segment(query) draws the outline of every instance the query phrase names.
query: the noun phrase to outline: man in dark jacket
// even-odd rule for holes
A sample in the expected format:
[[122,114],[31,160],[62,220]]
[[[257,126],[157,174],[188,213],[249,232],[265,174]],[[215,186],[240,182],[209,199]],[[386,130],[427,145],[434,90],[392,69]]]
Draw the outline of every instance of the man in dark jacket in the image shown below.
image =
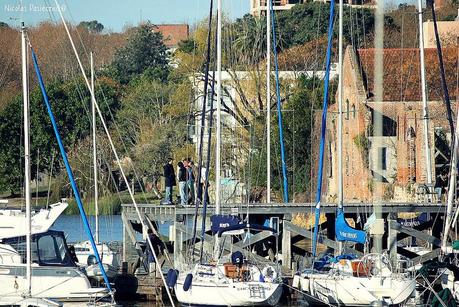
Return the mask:
[[174,167],[173,166],[173,159],[169,158],[167,163],[164,167],[165,187],[165,197],[164,201],[172,203],[173,201],[173,188],[176,184]]

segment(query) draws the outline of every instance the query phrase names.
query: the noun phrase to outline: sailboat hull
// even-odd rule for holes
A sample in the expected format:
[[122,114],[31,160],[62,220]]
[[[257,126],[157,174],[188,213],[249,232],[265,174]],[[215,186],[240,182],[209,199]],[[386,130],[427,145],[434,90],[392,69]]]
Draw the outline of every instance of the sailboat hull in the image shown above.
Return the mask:
[[315,304],[320,303],[325,304],[353,306],[367,306],[379,301],[383,301],[390,305],[396,305],[405,302],[412,294],[415,289],[416,281],[412,279],[389,277],[362,277],[333,275],[318,273],[305,275],[300,280],[300,289],[306,293],[305,298],[308,302]]
[[197,283],[192,285],[188,291],[183,291],[183,282],[178,282],[176,288],[176,293],[178,301],[183,305],[188,306],[274,306],[278,303],[282,293],[282,288],[280,284],[256,282],[247,283],[239,282],[232,282],[225,284]]

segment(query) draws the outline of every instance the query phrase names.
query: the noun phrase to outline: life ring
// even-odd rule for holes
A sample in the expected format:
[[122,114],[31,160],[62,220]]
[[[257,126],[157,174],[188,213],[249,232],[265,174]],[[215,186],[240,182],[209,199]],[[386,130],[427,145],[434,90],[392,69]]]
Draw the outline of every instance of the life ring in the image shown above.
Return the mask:
[[275,270],[273,266],[268,265],[263,268],[262,273],[263,276],[265,281],[271,281],[271,282],[275,280],[278,276],[278,274],[276,270]]

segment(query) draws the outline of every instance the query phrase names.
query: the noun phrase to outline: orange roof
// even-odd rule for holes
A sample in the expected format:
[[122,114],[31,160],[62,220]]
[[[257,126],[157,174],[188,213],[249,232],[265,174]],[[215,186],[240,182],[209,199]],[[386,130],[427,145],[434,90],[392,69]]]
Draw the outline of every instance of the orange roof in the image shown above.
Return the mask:
[[[383,61],[384,68],[383,101],[421,101],[420,64],[419,49],[414,48],[412,49],[384,49]],[[435,48],[431,49],[425,49],[425,57],[427,92],[427,99],[432,100],[441,101],[443,96],[437,52]],[[448,88],[451,100],[456,99],[457,93],[457,72],[458,48],[443,48],[443,59]],[[370,98],[374,96],[374,61],[375,49],[358,49],[358,55],[362,69],[363,80],[366,84],[366,89]]]
[[189,33],[189,26],[186,24],[162,24],[160,25],[155,25],[154,31],[162,33],[164,43],[168,48],[172,47],[176,47],[180,41],[188,39]]

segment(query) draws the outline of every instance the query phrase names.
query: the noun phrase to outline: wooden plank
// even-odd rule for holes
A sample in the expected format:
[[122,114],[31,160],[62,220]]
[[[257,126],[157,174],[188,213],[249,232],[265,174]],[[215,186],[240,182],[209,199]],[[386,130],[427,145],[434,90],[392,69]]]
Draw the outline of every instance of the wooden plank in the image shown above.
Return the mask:
[[[284,231],[287,230],[305,237],[312,240],[313,236],[313,233],[290,222],[286,221],[284,221]],[[327,238],[323,235],[319,233],[317,240],[317,242],[325,245],[336,250],[338,249],[338,242],[335,241]],[[349,253],[353,253],[359,256],[364,254],[352,248],[346,247],[345,250]]]
[[394,230],[401,232],[417,238],[418,239],[425,241],[439,247],[441,246],[441,241],[437,238],[427,234],[421,231],[403,226],[399,223],[394,221],[393,223],[390,223],[390,227]]

